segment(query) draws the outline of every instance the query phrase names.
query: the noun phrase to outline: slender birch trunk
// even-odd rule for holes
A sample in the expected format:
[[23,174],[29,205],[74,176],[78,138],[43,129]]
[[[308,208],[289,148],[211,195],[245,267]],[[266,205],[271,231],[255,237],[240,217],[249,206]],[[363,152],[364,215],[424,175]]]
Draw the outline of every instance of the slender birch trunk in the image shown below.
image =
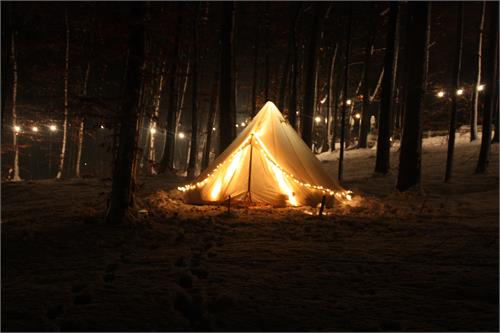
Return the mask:
[[475,84],[473,92],[472,108],[470,118],[470,141],[476,140],[478,131],[477,126],[479,103],[479,99],[480,93],[478,88],[481,83],[482,59],[483,29],[484,31],[485,13],[486,1],[482,2],[481,16],[478,34],[477,62],[476,84]]
[[15,43],[15,32],[13,31],[11,35],[11,51],[10,55],[12,67],[12,76],[13,80],[12,91],[12,120],[13,142],[14,153],[13,174],[12,181],[21,181],[20,175],[19,160],[19,148],[17,142],[17,137],[18,133],[17,129],[17,110],[16,112],[17,104],[17,92],[18,82],[17,61]]
[[335,45],[333,53],[330,64],[329,78],[328,85],[328,96],[327,98],[328,102],[327,109],[328,107],[327,116],[327,143],[328,151],[330,151],[332,147],[331,146],[331,140],[332,124],[334,121],[333,116],[334,96],[333,98],[334,92],[334,85],[333,87],[334,79],[335,65],[338,48],[338,41]]
[[154,112],[152,116],[150,121],[149,152],[150,174],[155,176],[157,173],[154,165],[156,160],[155,140],[155,136],[157,129],[157,122],[159,115],[160,106],[163,87],[165,66],[166,66],[164,61],[160,70],[160,74],[157,93],[154,100]]
[[65,62],[64,85],[64,112],[63,135],[63,140],[61,149],[60,158],[56,179],[60,179],[63,178],[64,167],[64,163],[66,151],[68,126],[68,85],[69,67],[70,33],[68,18],[68,12],[66,8],[65,13],[66,35],[66,47]]

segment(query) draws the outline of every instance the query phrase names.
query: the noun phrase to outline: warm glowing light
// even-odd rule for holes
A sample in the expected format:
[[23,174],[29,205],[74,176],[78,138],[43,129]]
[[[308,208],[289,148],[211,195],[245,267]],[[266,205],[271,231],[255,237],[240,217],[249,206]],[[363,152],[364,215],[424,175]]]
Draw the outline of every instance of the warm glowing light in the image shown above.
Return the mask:
[[462,89],[458,89],[456,92],[457,95],[459,96],[463,94],[464,92],[464,90]]
[[105,128],[104,125],[100,125],[100,128],[103,129]]
[[356,113],[355,116],[356,119],[360,119],[361,117],[360,113]]
[[485,87],[485,85],[483,84],[481,84],[477,86],[477,91],[483,91]]
[[324,104],[325,103],[327,99],[327,95],[323,96],[325,97],[319,102],[322,104]]
[[240,161],[242,154],[243,151],[241,150],[236,154],[230,164],[225,173],[223,180],[224,184],[228,184],[233,176],[240,163]]
[[38,132],[38,127],[37,126],[33,126],[32,129],[33,132]]
[[346,102],[347,105],[351,105],[352,103],[351,99],[348,99]]
[[321,122],[321,117],[317,116],[318,117],[315,117],[316,124],[317,123]]
[[185,134],[183,132],[179,132],[178,137],[181,139],[185,138]]
[[240,126],[237,124],[234,126],[237,128]]
[[57,126],[55,125],[50,125],[49,127],[50,131],[56,131],[57,130]]
[[151,134],[155,134],[156,133],[156,129],[154,128],[150,128],[150,130]]
[[444,91],[440,91],[435,95],[439,98],[441,98],[445,96],[445,92]]
[[269,163],[270,166],[273,171],[279,186],[280,190],[284,192],[288,197],[288,202],[293,206],[297,206],[298,204],[294,194],[291,188],[285,179],[285,178],[282,171],[275,165],[273,163]]
[[216,128],[214,127],[213,126],[212,131],[216,131]]
[[21,127],[16,125],[15,127],[14,125],[14,130],[16,133],[21,131]]
[[296,111],[296,115],[299,115],[299,111]]
[[346,198],[349,202],[350,201],[352,200],[352,196],[350,194],[346,194]]
[[245,121],[244,123],[243,121],[240,125],[243,127],[246,125]]
[[324,121],[325,123],[326,125],[328,123],[328,119],[326,117]]
[[218,198],[221,190],[222,184],[221,180],[218,180],[215,184],[213,188],[212,187],[211,195],[211,199],[214,201],[216,201]]

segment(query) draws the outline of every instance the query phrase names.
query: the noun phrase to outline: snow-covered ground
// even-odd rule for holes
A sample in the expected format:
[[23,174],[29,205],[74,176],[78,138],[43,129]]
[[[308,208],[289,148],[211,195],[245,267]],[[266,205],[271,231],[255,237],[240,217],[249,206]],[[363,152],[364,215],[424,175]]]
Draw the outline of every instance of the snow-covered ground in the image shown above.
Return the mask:
[[[446,154],[446,137],[434,137],[423,140],[423,190],[398,193],[394,188],[397,171],[398,146],[394,147],[391,157],[392,173],[385,177],[373,175],[376,149],[346,150],[344,185],[355,192],[351,206],[335,206],[322,218],[310,214],[316,211],[310,208],[232,207],[232,216],[225,216],[226,207],[184,205],[175,188],[183,180],[161,176],[141,179],[139,201],[148,210],[137,217],[137,223],[116,227],[107,226],[102,222],[111,181],[94,179],[57,181],[53,180],[2,184],[2,330],[9,330],[204,330],[337,330],[498,331],[499,230],[498,223],[498,145],[493,145],[491,163],[487,175],[474,174],[480,142],[469,143],[466,135],[458,135],[453,180],[447,184],[443,183]],[[331,153],[320,156],[327,171],[336,176],[338,155]]]

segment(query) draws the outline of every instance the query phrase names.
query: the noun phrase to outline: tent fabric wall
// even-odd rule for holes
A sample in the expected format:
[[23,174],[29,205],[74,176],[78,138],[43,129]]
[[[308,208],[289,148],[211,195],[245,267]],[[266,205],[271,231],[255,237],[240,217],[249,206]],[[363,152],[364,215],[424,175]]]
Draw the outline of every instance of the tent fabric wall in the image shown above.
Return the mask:
[[255,117],[224,152],[216,158],[210,166],[200,174],[193,183],[178,189],[184,192],[184,200],[188,203],[200,204],[225,201],[230,195],[231,199],[282,206],[286,205],[299,206],[305,205],[316,206],[321,202],[323,196],[327,196],[327,205],[332,205],[334,197],[342,200],[350,195],[343,188],[325,172],[318,160],[272,102],[267,102]]

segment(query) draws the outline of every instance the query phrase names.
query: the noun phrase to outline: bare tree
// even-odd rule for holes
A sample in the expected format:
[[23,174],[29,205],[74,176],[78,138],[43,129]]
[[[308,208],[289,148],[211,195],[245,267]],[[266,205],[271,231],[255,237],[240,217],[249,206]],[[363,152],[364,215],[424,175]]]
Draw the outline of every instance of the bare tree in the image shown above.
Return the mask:
[[219,151],[222,151],[229,146],[236,136],[235,125],[236,118],[234,81],[232,64],[233,64],[232,58],[234,55],[233,45],[234,19],[234,12],[233,3],[229,2],[222,3],[223,11],[223,17],[221,31],[221,71],[219,95],[219,103],[220,111],[219,124],[218,128],[221,129],[219,136],[220,143],[219,146]]
[[252,84],[252,108],[251,115],[252,119],[256,114],[257,110],[257,82],[258,74],[259,42],[259,26],[255,27],[254,51],[253,71]]
[[405,100],[405,111],[404,124],[400,155],[398,176],[396,188],[400,191],[405,191],[420,183],[421,173],[422,120],[421,113],[427,83],[427,74],[428,54],[430,27],[430,6],[429,2],[409,2],[408,7],[410,15],[408,36],[407,37],[409,50],[408,51],[408,64],[412,65],[408,67],[407,86],[407,96]]
[[17,100],[18,78],[17,59],[15,43],[15,32],[14,29],[11,33],[11,42],[10,57],[12,72],[12,92],[11,103],[12,121],[13,143],[14,154],[13,167],[13,172],[12,181],[21,181],[19,163],[19,147],[17,141],[17,136],[19,132],[17,122]]
[[323,6],[319,4],[315,3],[312,5],[314,8],[313,25],[311,33],[311,40],[308,49],[306,62],[307,62],[305,74],[305,91],[303,101],[303,111],[301,114],[301,131],[302,139],[310,148],[312,145],[313,116],[316,108],[316,84],[318,48],[321,30],[322,12]]
[[359,133],[358,148],[367,148],[367,138],[369,129],[370,115],[370,93],[369,91],[370,75],[372,64],[372,55],[374,50],[374,46],[376,34],[376,26],[374,5],[373,3],[371,9],[369,13],[370,17],[370,21],[369,25],[370,29],[369,37],[366,46],[365,51],[364,68],[362,89],[363,91],[363,99]]
[[458,6],[457,25],[457,37],[455,65],[453,79],[453,91],[456,92],[452,94],[452,103],[449,132],[447,158],[445,176],[445,182],[447,182],[451,179],[453,163],[453,158],[457,118],[457,100],[458,98],[456,93],[461,83],[461,70],[462,60],[463,38],[463,2],[460,2]]
[[68,91],[69,69],[69,61],[70,39],[70,30],[68,18],[68,11],[66,7],[65,12],[66,38],[65,66],[64,79],[64,113],[63,134],[63,138],[57,176],[56,174],[56,179],[60,179],[63,177],[65,156],[66,152],[68,125]]
[[120,123],[119,142],[117,155],[117,159],[113,173],[112,187],[110,203],[107,213],[107,222],[113,224],[122,222],[128,214],[129,210],[134,204],[134,197],[135,181],[133,172],[136,156],[136,150],[138,134],[138,117],[140,94],[140,89],[143,73],[145,45],[144,39],[144,4],[140,3],[130,3],[129,31],[129,59],[127,67],[127,80],[125,90],[124,101],[120,115]]
[[387,42],[384,66],[384,70],[385,74],[382,79],[382,86],[379,122],[379,129],[377,143],[377,150],[375,172],[383,174],[387,174],[390,168],[390,140],[393,124],[392,117],[394,101],[394,89],[397,67],[398,56],[399,28],[399,2],[390,2],[389,24],[389,28],[387,36]]
[[483,32],[484,28],[485,14],[486,1],[483,1],[481,7],[481,15],[479,27],[478,32],[478,40],[477,57],[476,80],[473,92],[472,106],[470,118],[470,140],[473,141],[477,139],[477,125],[479,102],[479,92],[478,88],[481,83],[482,59]]
[[325,147],[328,151],[332,149],[330,142],[330,135],[332,131],[332,124],[336,121],[333,116],[334,96],[334,80],[335,66],[338,49],[338,42],[336,42],[333,51],[330,61],[329,73],[328,84],[328,95],[327,99],[328,103],[327,108],[328,109],[327,114],[326,139]]
[[218,98],[219,78],[219,74],[220,64],[217,60],[216,70],[212,87],[209,110],[209,114],[206,129],[207,133],[207,137],[203,154],[202,163],[202,169],[208,168],[210,157],[211,143],[212,133],[215,128],[214,126],[216,114]]
[[489,10],[486,11],[490,14],[490,20],[488,30],[487,43],[485,51],[485,81],[488,87],[484,95],[484,107],[482,123],[482,136],[480,153],[476,170],[477,173],[484,173],[487,169],[489,162],[491,143],[491,130],[492,116],[495,111],[494,109],[496,106],[495,99],[495,95],[498,94],[498,9],[498,2],[488,2]]
[[342,105],[341,123],[340,144],[339,164],[338,171],[338,180],[342,182],[343,174],[343,166],[345,139],[345,135],[346,115],[348,106],[347,104],[349,71],[349,60],[351,48],[351,28],[352,22],[352,3],[349,3],[349,10],[348,15],[347,30],[345,42],[344,71],[344,77]]
[[183,4],[178,3],[177,8],[179,11],[177,18],[177,24],[174,42],[170,59],[170,64],[168,82],[169,95],[168,102],[167,115],[165,128],[166,130],[166,137],[163,154],[159,164],[158,173],[164,173],[169,168],[173,168],[173,163],[175,139],[176,119],[176,112],[178,99],[177,80],[179,56],[180,42],[184,14],[183,11]]
[[289,92],[289,122],[293,128],[297,129],[297,94],[298,90],[297,83],[299,69],[298,58],[297,32],[299,19],[302,9],[302,4],[298,3],[296,6],[296,10],[293,22],[294,22],[291,36],[292,44],[291,65],[290,72],[291,76]]
[[198,73],[197,69],[198,61],[198,29],[200,10],[200,4],[197,4],[195,9],[196,13],[194,19],[192,29],[193,38],[192,67],[192,82],[191,86],[192,90],[191,99],[191,120],[192,124],[191,129],[191,147],[189,156],[189,160],[187,169],[187,173],[188,177],[193,177],[195,173],[196,166],[196,162],[198,150],[198,114],[197,95]]

